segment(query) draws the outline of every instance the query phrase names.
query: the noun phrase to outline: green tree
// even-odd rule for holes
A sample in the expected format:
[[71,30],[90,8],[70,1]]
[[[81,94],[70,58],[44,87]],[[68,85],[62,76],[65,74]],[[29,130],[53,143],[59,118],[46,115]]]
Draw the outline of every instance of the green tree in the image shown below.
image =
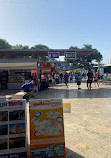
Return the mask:
[[[85,56],[81,57],[81,62],[80,62],[82,65],[83,66],[87,69],[95,64],[93,63],[94,61],[99,62],[101,62],[103,58],[102,54],[96,49],[95,50],[92,54],[91,54],[87,56],[83,57]],[[82,49],[84,49],[88,50],[89,48],[89,50],[93,49],[92,45],[86,44],[84,44]]]
[[[36,50],[48,50],[50,48],[48,46],[40,44],[36,45],[32,47],[31,48],[31,49]],[[39,60],[46,62],[48,61],[48,58],[45,56],[39,56]]]
[[45,50],[49,49],[49,47],[45,45],[39,44],[37,45],[36,45],[30,48],[32,49],[41,50]]
[[74,73],[79,73],[79,71],[80,70],[76,69],[75,68]]
[[[94,65],[93,62],[94,61],[98,62],[102,61],[103,58],[101,53],[96,49],[95,50],[92,54],[91,54],[87,56],[84,56],[78,57],[75,59],[66,59],[66,61],[70,62],[68,63],[73,63],[73,66],[81,68],[89,69],[88,68]],[[93,49],[92,46],[93,45],[85,44],[84,44],[82,49],[87,49],[85,50],[92,49]],[[75,46],[71,46],[71,47],[68,48],[70,49],[79,49],[79,48]]]
[[[101,53],[96,49],[95,49],[94,53],[93,53],[88,56],[87,57],[87,61],[91,62],[95,60],[97,62],[98,62],[102,61],[103,57]],[[93,45],[85,44],[84,44],[82,49],[93,49],[92,46]]]
[[11,49],[29,49],[29,46],[26,45],[24,46],[20,44],[18,44],[16,45],[11,47]]
[[24,49],[29,49],[29,46],[28,45],[24,45],[23,48]]
[[68,48],[70,49],[80,49],[76,46],[72,46],[70,47]]
[[92,45],[86,44],[84,44],[82,49],[92,49]]
[[0,39],[0,49],[11,49],[11,45],[4,39]]

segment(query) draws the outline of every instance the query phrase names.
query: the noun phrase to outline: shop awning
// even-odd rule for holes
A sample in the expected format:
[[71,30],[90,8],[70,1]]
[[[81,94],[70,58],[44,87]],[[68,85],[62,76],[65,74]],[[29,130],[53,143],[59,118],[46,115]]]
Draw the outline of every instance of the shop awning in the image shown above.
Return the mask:
[[12,70],[17,69],[15,70],[20,69],[30,69],[28,70],[36,69],[37,65],[37,63],[33,63],[29,62],[31,63],[0,63],[0,70],[10,70],[14,69]]

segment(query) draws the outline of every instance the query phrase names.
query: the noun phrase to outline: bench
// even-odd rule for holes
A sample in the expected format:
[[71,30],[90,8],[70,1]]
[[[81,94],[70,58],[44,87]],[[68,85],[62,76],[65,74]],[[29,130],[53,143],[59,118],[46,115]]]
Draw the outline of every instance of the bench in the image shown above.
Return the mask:
[[12,99],[28,99],[29,97],[29,93],[28,92],[20,91],[21,92],[17,92],[17,93],[12,95]]

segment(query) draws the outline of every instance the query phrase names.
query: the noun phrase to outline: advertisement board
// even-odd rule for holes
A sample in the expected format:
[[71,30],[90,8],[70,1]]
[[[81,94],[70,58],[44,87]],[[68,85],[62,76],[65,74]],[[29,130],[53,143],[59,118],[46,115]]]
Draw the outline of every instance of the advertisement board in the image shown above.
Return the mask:
[[0,158],[9,158],[13,157],[13,158],[17,157],[26,158],[27,156],[27,151],[26,144],[27,146],[26,135],[26,114],[25,110],[26,106],[26,101],[22,99],[23,100],[11,100],[1,99],[0,97]]
[[99,71],[100,69],[100,74],[104,74],[104,69],[105,68],[101,67],[100,67]]
[[37,74],[37,70],[31,70],[31,76],[36,75]]
[[48,57],[51,58],[59,58],[59,52],[48,52]]
[[37,158],[46,157],[48,158],[52,157],[61,158],[65,158],[65,147],[64,132],[63,113],[63,107],[61,99],[49,99],[47,100],[31,100],[30,103],[30,158],[34,158],[33,157]]
[[76,52],[65,52],[65,58],[76,58]]

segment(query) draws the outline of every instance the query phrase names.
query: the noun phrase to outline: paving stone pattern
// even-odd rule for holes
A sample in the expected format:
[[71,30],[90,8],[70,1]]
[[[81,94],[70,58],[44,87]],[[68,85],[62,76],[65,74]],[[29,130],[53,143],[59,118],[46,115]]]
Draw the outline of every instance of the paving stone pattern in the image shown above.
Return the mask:
[[35,98],[62,98],[64,103],[65,102],[70,102],[71,104],[71,113],[65,113],[64,116],[65,133],[66,151],[67,158],[111,158],[111,86],[109,85],[104,85],[100,84],[100,88],[96,87],[92,84],[92,90],[90,91],[87,90],[86,83],[82,83],[81,87],[83,89],[79,90],[78,91],[76,83],[70,83],[68,88],[67,89],[63,82],[54,87],[52,87],[48,90],[43,91],[38,94]]
[[86,84],[85,82],[81,84],[82,89],[78,91],[76,83],[69,83],[69,88],[65,88],[67,87],[62,83],[43,91],[36,93],[35,98],[35,99],[46,98],[62,98],[64,103],[65,102],[71,103],[71,113],[64,113],[65,138],[66,146],[66,152],[67,158],[111,158],[111,85],[104,85],[100,84],[100,88],[96,87],[92,84],[92,90],[90,91],[87,90]]

